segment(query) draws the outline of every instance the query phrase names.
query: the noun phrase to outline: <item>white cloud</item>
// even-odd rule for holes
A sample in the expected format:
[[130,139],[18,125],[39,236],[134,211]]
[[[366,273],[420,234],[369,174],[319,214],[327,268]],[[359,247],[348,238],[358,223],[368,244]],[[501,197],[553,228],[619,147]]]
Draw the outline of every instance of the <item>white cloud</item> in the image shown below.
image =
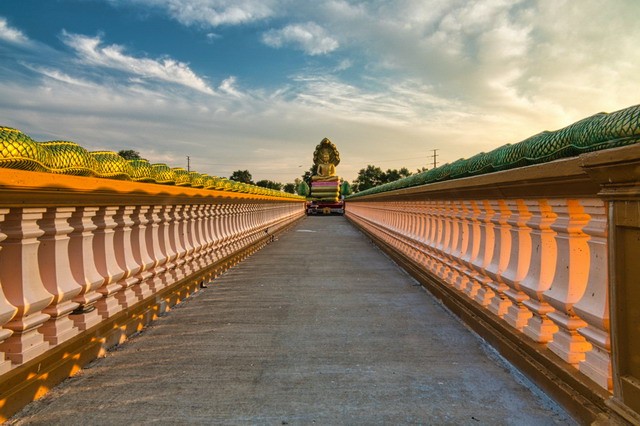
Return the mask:
[[244,95],[237,89],[236,84],[236,78],[232,76],[222,81],[218,89],[221,92],[236,98]]
[[349,59],[344,59],[343,61],[342,59],[334,69],[336,72],[347,70],[353,66],[353,61]]
[[86,80],[79,78],[73,77],[62,71],[61,70],[44,67],[34,66],[27,64],[23,64],[24,66],[49,78],[55,80],[71,85],[83,87],[99,87],[96,85]]
[[0,17],[0,40],[4,40],[11,43],[20,44],[25,44],[29,43],[29,40],[20,30],[10,27],[8,23],[4,17]]
[[313,22],[308,22],[303,24],[290,24],[279,30],[272,29],[263,34],[262,40],[266,45],[276,48],[291,45],[301,50],[310,55],[318,55],[327,54],[339,48],[339,42],[334,38],[328,35],[325,29]]
[[102,41],[100,37],[91,37],[75,34],[64,33],[63,40],[68,46],[75,50],[79,57],[80,61],[86,64],[123,71],[147,79],[155,79],[185,86],[207,94],[213,94],[213,91],[202,78],[198,77],[186,64],[170,58],[162,58],[157,60],[146,58],[137,58],[126,54],[123,47],[118,45],[102,46]]
[[273,0],[109,0],[113,4],[126,5],[135,4],[162,9],[166,11],[170,17],[186,26],[217,27],[223,25],[238,25],[262,20],[275,15],[272,6]]

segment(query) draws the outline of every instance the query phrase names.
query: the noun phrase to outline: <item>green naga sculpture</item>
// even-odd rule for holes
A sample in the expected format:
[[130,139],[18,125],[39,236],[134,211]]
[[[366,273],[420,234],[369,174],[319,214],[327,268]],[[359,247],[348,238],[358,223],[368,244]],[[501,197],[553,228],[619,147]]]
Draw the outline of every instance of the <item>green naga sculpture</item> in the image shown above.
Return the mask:
[[126,159],[114,151],[96,151],[90,152],[74,142],[61,140],[41,142],[36,141],[17,129],[0,125],[0,168],[15,169],[32,172],[39,172],[113,179],[146,183],[189,187],[197,189],[216,190],[296,199],[301,202],[303,198],[297,195],[250,185],[243,185],[213,176],[183,169],[179,167],[172,168],[163,163],[151,164],[144,158]]

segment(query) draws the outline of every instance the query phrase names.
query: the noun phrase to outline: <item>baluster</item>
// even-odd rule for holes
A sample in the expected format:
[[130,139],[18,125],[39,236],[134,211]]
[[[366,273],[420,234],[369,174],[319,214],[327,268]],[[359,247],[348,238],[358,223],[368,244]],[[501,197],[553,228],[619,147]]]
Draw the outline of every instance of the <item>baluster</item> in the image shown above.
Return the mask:
[[450,256],[451,260],[451,271],[446,279],[447,284],[455,288],[466,280],[465,268],[461,261],[462,257],[468,248],[469,238],[469,210],[463,201],[452,201],[453,206],[454,224],[454,231],[451,237],[454,239]]
[[159,213],[160,221],[159,225],[161,230],[160,235],[162,236],[160,242],[166,254],[166,259],[165,266],[171,273],[175,275],[175,270],[177,266],[178,252],[178,246],[176,241],[177,235],[177,229],[176,210],[177,206],[173,205],[165,205]]
[[81,292],[72,300],[79,304],[78,308],[70,314],[69,318],[73,320],[76,327],[82,331],[86,330],[98,324],[103,319],[95,308],[95,303],[104,296],[97,291],[105,282],[105,278],[96,268],[96,257],[93,250],[94,231],[98,228],[92,220],[98,212],[98,207],[77,207],[69,219],[69,224],[73,229],[69,236],[68,256],[71,260],[70,265],[71,272],[76,280],[81,286]]
[[[521,289],[530,297],[522,303],[534,314],[522,331],[538,343],[549,343],[559,328],[546,316],[555,309],[545,301],[544,294],[551,286],[553,282],[557,261],[557,253],[556,232],[550,227],[558,218],[558,214],[553,210],[558,210],[563,202],[558,200],[550,202],[546,200],[540,200],[539,204],[531,206],[532,217],[527,225],[532,229],[531,235],[533,250],[530,271],[521,283]],[[564,214],[559,220],[566,222],[567,218]]]
[[[251,212],[249,203],[241,204],[242,212],[238,219],[240,247],[241,248],[248,246],[250,242],[249,237],[248,223]],[[274,205],[274,211],[276,219],[273,224],[279,227],[281,218],[280,214],[280,208],[276,205]],[[274,232],[273,228],[270,232]]]
[[491,286],[491,284],[499,269],[500,252],[502,239],[499,227],[496,233],[496,224],[500,224],[499,211],[499,206],[497,202],[485,200],[483,203],[485,215],[481,220],[483,224],[484,231],[482,236],[483,240],[482,259],[476,270],[475,280],[479,285],[477,292],[473,298],[478,303],[483,306],[488,306],[496,295]]
[[440,258],[440,264],[436,270],[436,274],[444,280],[445,282],[448,281],[448,277],[452,275],[453,264],[453,260],[451,256],[453,240],[453,225],[454,216],[450,201],[443,201],[441,204],[441,226],[443,227]]
[[[478,254],[470,265],[472,270],[465,291],[468,297],[477,301],[483,305],[486,305],[494,295],[492,291],[485,286],[488,279],[485,275],[485,270],[492,260],[495,246],[495,234],[492,219],[495,213],[490,204],[486,201],[476,202],[476,205],[480,213],[477,218],[479,226],[479,231],[478,235],[479,239],[479,249]],[[483,293],[478,297],[478,292],[482,289],[484,289]]]
[[455,288],[463,292],[467,293],[467,288],[473,286],[471,279],[474,272],[473,268],[480,250],[480,233],[481,231],[479,219],[481,212],[476,201],[465,201],[469,215],[467,220],[468,230],[468,239],[467,248],[460,260],[463,266],[462,273],[459,278],[454,284]]
[[594,346],[592,350],[586,353],[585,360],[579,364],[579,370],[589,377],[601,386],[609,390],[613,389],[612,380],[611,346],[609,329],[608,264],[607,231],[607,219],[605,206],[601,200],[590,199],[583,202],[583,206],[591,219],[582,230],[589,238],[587,243],[589,250],[589,274],[584,296],[573,305],[573,311],[586,322],[587,326],[576,330]]
[[114,218],[119,208],[115,206],[109,206],[107,207],[101,207],[93,218],[96,229],[94,232],[94,237],[92,241],[96,267],[100,275],[104,277],[103,285],[97,291],[103,295],[103,298],[99,299],[95,305],[104,320],[123,309],[115,297],[115,294],[123,287],[119,282],[126,272],[120,267],[116,259],[116,251],[114,239],[114,230],[117,224]]
[[447,251],[447,257],[454,263],[458,261],[460,241],[461,223],[461,212],[457,201],[448,201],[449,208],[450,230],[449,247]]
[[[234,253],[240,250],[244,246],[242,223],[244,216],[246,213],[245,209],[246,205],[239,203],[234,204],[233,223],[233,231],[234,235],[233,242],[233,251]],[[273,205],[271,209],[273,214],[269,226],[275,226],[277,222],[277,208]]]
[[252,226],[251,230],[253,234],[253,241],[257,240],[259,237],[259,231],[262,225],[262,212],[259,205],[254,203],[253,206],[253,211],[251,221]]
[[509,201],[500,200],[492,203],[494,210],[499,212],[493,219],[494,224],[497,228],[496,237],[496,246],[495,251],[497,254],[491,264],[487,268],[487,274],[493,279],[486,283],[493,291],[495,295],[491,300],[488,306],[489,311],[502,318],[511,304],[511,302],[504,292],[510,289],[502,280],[502,276],[508,269],[512,259],[517,258],[518,253],[514,251],[515,246],[512,240],[515,233],[509,222],[512,216],[512,208]]
[[447,256],[449,261],[447,272],[443,277],[446,284],[455,287],[455,283],[461,281],[462,265],[460,259],[468,241],[465,237],[468,235],[467,230],[467,225],[465,216],[467,212],[463,204],[458,201],[450,201],[450,212],[452,225],[451,228],[451,241]]
[[222,224],[221,219],[222,213],[220,204],[214,204],[212,212],[213,236],[213,242],[212,246],[214,257],[214,261],[219,261],[222,257],[221,249],[222,231]]
[[226,202],[220,206],[220,214],[219,218],[220,228],[219,227],[221,237],[219,244],[220,250],[220,254],[222,258],[226,257],[229,253],[228,251],[227,242],[230,236],[229,223],[229,215],[230,205]]
[[586,289],[591,265],[590,252],[588,244],[589,236],[581,230],[590,222],[590,216],[586,213],[578,200],[567,200],[566,210],[559,216],[567,220],[557,220],[551,227],[557,232],[556,239],[559,261],[556,266],[555,276],[551,288],[544,293],[545,300],[557,310],[547,315],[559,328],[548,348],[567,362],[577,367],[579,363],[585,359],[585,352],[591,350],[591,345],[583,336],[578,333],[577,329],[587,326],[586,322],[575,314],[573,310],[573,304],[579,301],[583,296]]
[[152,295],[154,291],[151,286],[153,284],[151,279],[156,273],[153,268],[156,263],[155,259],[150,256],[150,248],[147,247],[147,225],[151,223],[147,214],[151,211],[151,206],[137,206],[132,212],[130,217],[132,222],[131,231],[131,238],[132,256],[135,264],[139,266],[139,270],[135,276],[139,283],[132,287],[138,301],[143,300]]
[[145,243],[147,250],[147,255],[152,260],[153,264],[149,266],[149,270],[153,270],[155,275],[156,274],[163,272],[162,265],[166,263],[167,257],[166,253],[164,252],[163,241],[164,234],[162,231],[160,213],[162,210],[163,206],[150,206],[145,212],[145,231],[141,237],[145,239]]
[[40,266],[38,260],[39,237],[45,233],[36,222],[41,219],[46,210],[42,208],[11,208],[1,225],[1,232],[6,235],[6,239],[2,242],[2,256],[0,256],[0,278],[6,297],[10,304],[17,308],[16,316],[4,325],[4,329],[12,330],[13,334],[0,344],[0,351],[4,352],[6,357],[14,363],[19,364],[30,360],[45,352],[50,346],[39,329],[51,316],[42,312],[51,302],[55,298],[46,289],[40,277]]
[[[16,307],[10,304],[3,290],[3,285],[0,278],[0,326],[1,327],[12,319],[18,311]],[[11,362],[6,358],[4,353],[0,351],[0,375],[3,374],[11,369]],[[2,232],[3,227],[2,224],[6,214],[9,213],[9,209],[0,209],[0,243],[6,239],[7,235]],[[2,343],[12,335],[14,331],[0,327],[0,346],[2,348]],[[2,256],[2,244],[0,244],[0,259]]]
[[512,238],[517,248],[517,255],[511,258],[509,265],[501,277],[503,282],[510,288],[503,293],[512,301],[504,318],[512,327],[522,331],[533,315],[523,303],[524,301],[530,299],[528,295],[521,290],[521,283],[529,273],[533,257],[532,229],[528,225],[532,216],[530,206],[538,203],[532,202],[526,203],[522,200],[517,200],[516,203],[518,214],[512,218],[514,219],[507,222],[512,226]]
[[78,334],[79,330],[74,324],[73,319],[69,317],[70,313],[81,305],[71,300],[81,292],[84,283],[77,282],[72,274],[71,265],[74,259],[69,257],[69,245],[70,239],[69,234],[74,230],[67,222],[76,208],[70,207],[53,207],[48,208],[39,224],[44,233],[39,239],[38,259],[40,276],[43,283],[48,292],[54,295],[52,303],[42,311],[52,317],[39,329],[47,341],[53,345],[59,344]]
[[417,206],[418,226],[418,230],[417,241],[419,249],[420,255],[419,262],[425,269],[428,261],[427,250],[426,237],[428,232],[427,221],[427,212],[428,206],[426,201],[420,201]]
[[198,254],[202,267],[206,267],[209,263],[208,256],[208,250],[210,242],[208,235],[207,224],[208,226],[208,205],[200,204],[198,207],[198,217],[196,227],[196,239],[198,242]]
[[186,261],[186,257],[188,249],[185,242],[186,237],[185,224],[185,211],[186,206],[180,205],[174,207],[171,212],[172,233],[171,238],[171,242],[177,254],[176,254],[174,276],[178,280],[184,278],[188,273],[188,265],[185,265]]
[[422,263],[423,254],[422,254],[420,242],[420,229],[421,225],[420,220],[420,211],[419,202],[411,202],[411,227],[410,236],[413,255],[413,258],[416,263]]
[[149,269],[153,276],[149,281],[149,285],[153,293],[156,293],[168,285],[166,271],[169,258],[167,244],[168,246],[168,229],[165,218],[163,214],[164,206],[153,206],[145,212],[146,224],[146,228],[143,237],[145,239],[148,256],[153,262]]
[[[243,206],[240,201],[236,199],[231,206],[229,220],[231,236],[228,243],[230,253],[233,254],[240,250],[243,242],[240,228],[242,216],[244,212]],[[276,221],[276,212],[273,204],[271,204],[269,209],[271,218],[262,231],[264,236],[265,231],[270,232],[275,229]],[[233,266],[241,260],[237,256],[233,256]]]
[[425,241],[425,246],[427,250],[428,256],[428,260],[426,264],[428,270],[433,271],[437,264],[435,258],[436,251],[435,250],[436,237],[437,233],[436,230],[437,226],[436,221],[436,201],[429,201],[427,210],[426,215],[427,231]]
[[132,228],[134,223],[131,217],[135,208],[134,206],[122,206],[116,212],[114,219],[117,225],[114,229],[114,240],[116,260],[124,274],[118,282],[122,288],[114,295],[123,308],[127,308],[133,306],[138,300],[136,287],[141,279],[135,275],[142,268],[135,260],[133,253],[132,242]]
[[[228,251],[229,254],[233,254],[236,250],[237,238],[237,221],[238,217],[239,209],[238,203],[234,201],[229,207],[227,219],[229,236],[227,243]],[[269,223],[273,222],[273,211],[271,208],[271,217]]]
[[154,227],[153,217],[149,214],[153,212],[153,207],[149,206],[138,206],[131,216],[133,223],[131,236],[132,238],[133,255],[136,263],[140,266],[139,274],[145,273],[141,278],[147,278],[154,275],[154,268],[158,262],[155,256],[155,251],[154,247],[148,244],[154,244],[154,238],[146,238],[150,236],[148,230],[150,229],[156,233],[155,238],[157,242],[157,226]]
[[195,272],[200,269],[198,262],[198,250],[195,232],[195,228],[197,220],[197,205],[187,205],[185,211],[186,212],[185,219],[185,243],[187,246],[187,255],[186,260],[189,270],[189,274]]
[[180,216],[179,225],[179,243],[182,248],[181,250],[180,263],[185,276],[187,276],[194,271],[194,266],[191,262],[194,249],[191,239],[191,205],[183,205],[180,211],[179,218]]
[[205,244],[204,249],[204,253],[203,255],[207,263],[210,264],[214,262],[214,243],[213,212],[213,204],[208,204],[204,206],[203,213],[204,217],[203,224],[203,236]]

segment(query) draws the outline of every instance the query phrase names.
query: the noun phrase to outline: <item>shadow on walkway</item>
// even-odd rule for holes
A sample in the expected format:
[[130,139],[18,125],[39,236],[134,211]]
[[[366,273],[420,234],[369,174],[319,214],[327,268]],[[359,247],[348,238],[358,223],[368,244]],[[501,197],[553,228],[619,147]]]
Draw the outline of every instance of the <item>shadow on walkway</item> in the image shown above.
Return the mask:
[[25,409],[10,421],[15,424],[208,424],[412,424],[517,425],[574,424],[561,409],[529,388],[478,339],[342,217],[310,217],[182,304],[153,325]]

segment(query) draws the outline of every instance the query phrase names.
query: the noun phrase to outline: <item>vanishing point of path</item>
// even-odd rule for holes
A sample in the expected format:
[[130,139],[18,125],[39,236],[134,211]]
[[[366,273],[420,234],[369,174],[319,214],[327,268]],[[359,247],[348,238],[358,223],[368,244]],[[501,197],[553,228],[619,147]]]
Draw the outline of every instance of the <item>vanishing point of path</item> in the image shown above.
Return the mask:
[[342,217],[308,217],[274,242],[222,276],[141,333],[19,413],[10,424],[104,425],[155,424],[241,424],[294,425],[377,424],[538,425],[573,424],[572,420],[554,404],[525,385],[492,351]]

